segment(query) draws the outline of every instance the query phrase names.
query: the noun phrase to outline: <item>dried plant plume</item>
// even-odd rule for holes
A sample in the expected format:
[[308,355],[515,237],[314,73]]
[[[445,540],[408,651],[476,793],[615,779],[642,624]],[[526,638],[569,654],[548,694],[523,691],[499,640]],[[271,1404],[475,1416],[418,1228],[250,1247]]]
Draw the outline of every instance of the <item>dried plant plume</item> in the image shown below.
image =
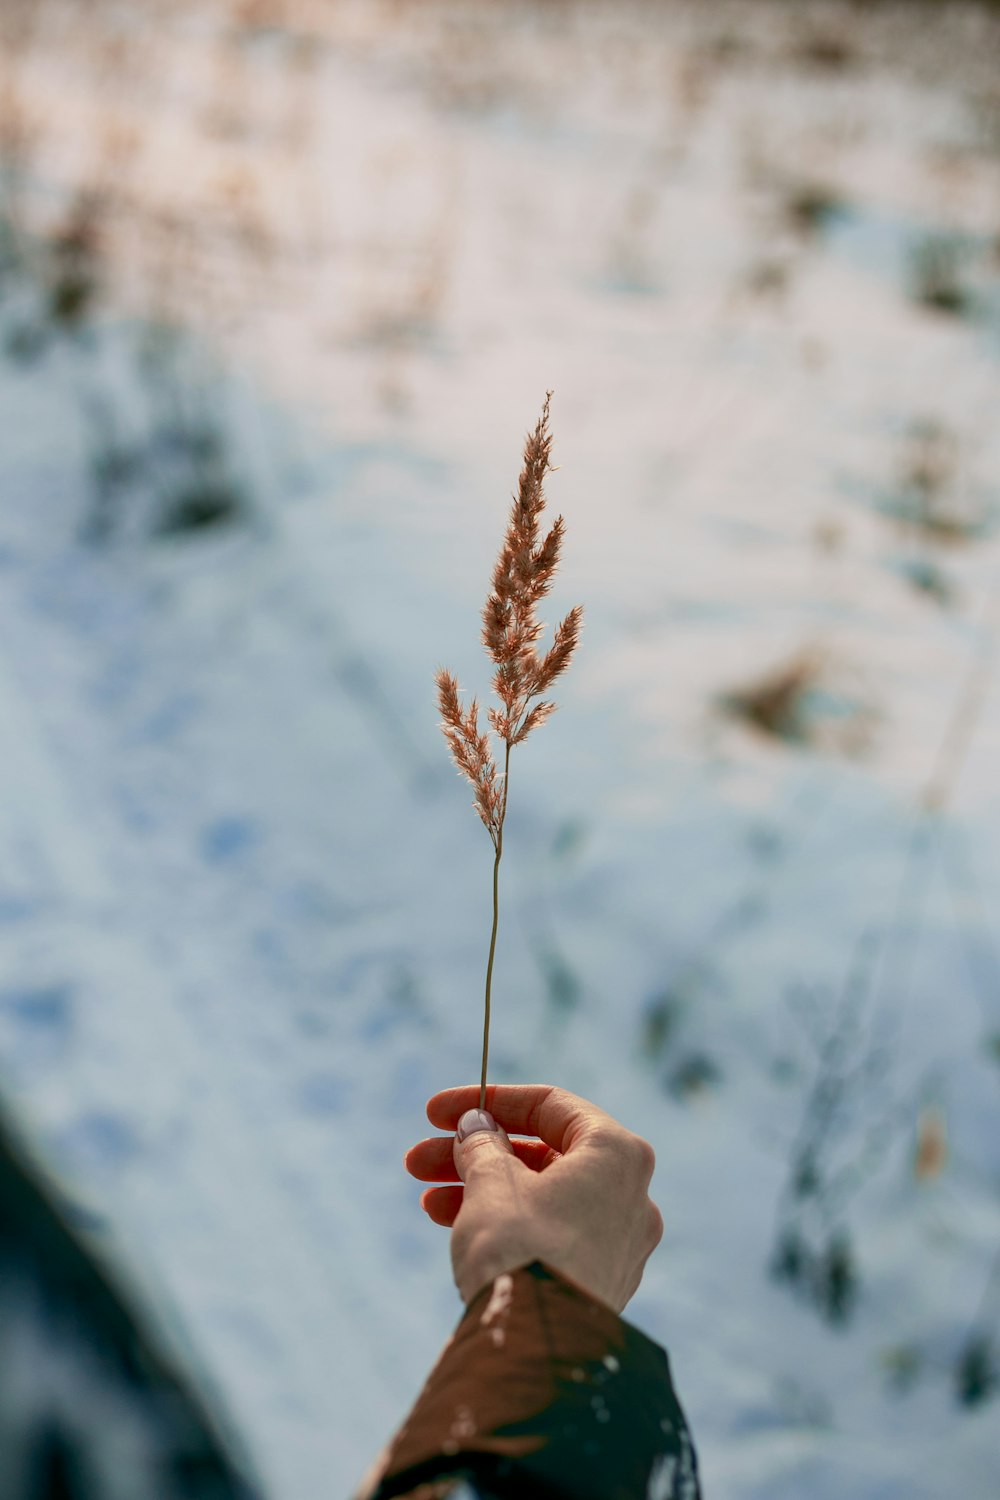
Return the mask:
[[499,915],[498,883],[509,783],[510,752],[556,709],[553,701],[541,697],[569,665],[579,637],[583,609],[575,606],[556,627],[551,648],[542,656],[537,648],[545,627],[537,618],[537,606],[550,590],[559,562],[565,523],[560,515],[542,538],[539,523],[545,504],[544,481],[551,468],[550,391],[534,430],[527,435],[523,463],[502,546],[493,571],[491,590],[482,613],[482,641],[495,667],[492,685],[500,706],[486,708],[490,726],[504,746],[503,772],[499,771],[491,749],[489,733],[480,729],[478,702],[474,697],[463,714],[456,679],[444,668],[436,676],[443,731],[458,770],[474,787],[474,805],[489,833],[495,850],[493,873],[493,918],[486,974],[480,1104],[485,1109],[491,1005],[491,991]]
[[437,674],[438,698],[443,730],[459,772],[474,786],[474,804],[496,847],[500,840],[506,795],[506,764],[511,748],[519,744],[554,711],[556,704],[540,697],[568,667],[578,641],[583,610],[576,605],[556,627],[551,648],[541,657],[537,648],[545,627],[537,618],[537,606],[549,592],[559,564],[565,523],[559,515],[545,536],[540,538],[540,519],[545,506],[544,481],[551,469],[550,392],[546,397],[541,416],[526,440],[523,463],[503,543],[494,568],[491,589],[482,613],[482,641],[495,667],[492,685],[500,706],[487,708],[488,721],[505,747],[505,774],[499,773],[487,735],[479,729],[479,704],[474,698],[463,715],[456,679],[444,668]]

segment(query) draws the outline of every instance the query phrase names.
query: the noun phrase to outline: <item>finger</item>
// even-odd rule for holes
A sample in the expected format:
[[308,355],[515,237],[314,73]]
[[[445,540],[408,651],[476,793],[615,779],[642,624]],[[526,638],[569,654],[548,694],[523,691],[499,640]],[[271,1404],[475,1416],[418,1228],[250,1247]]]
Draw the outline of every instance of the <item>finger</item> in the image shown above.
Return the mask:
[[451,1228],[462,1205],[464,1194],[463,1186],[449,1186],[428,1188],[421,1196],[421,1206],[434,1223],[447,1228]]
[[475,1107],[461,1114],[452,1146],[454,1162],[461,1179],[467,1185],[480,1180],[485,1173],[494,1176],[499,1171],[506,1174],[523,1170],[514,1155],[511,1143],[505,1131],[488,1112]]
[[[559,1088],[547,1085],[492,1085],[486,1089],[486,1108],[508,1132],[539,1137],[558,1152],[564,1152],[588,1134],[602,1127],[622,1129],[610,1116],[590,1102]],[[441,1129],[454,1130],[460,1117],[479,1103],[479,1085],[469,1085],[439,1092],[428,1101],[427,1114],[432,1124]]]
[[[411,1147],[404,1157],[404,1163],[408,1172],[418,1180],[428,1182],[455,1182],[460,1180],[453,1156],[453,1136],[439,1136],[424,1140]],[[513,1139],[510,1143],[516,1157],[532,1170],[542,1171],[559,1157],[557,1153],[540,1141]]]

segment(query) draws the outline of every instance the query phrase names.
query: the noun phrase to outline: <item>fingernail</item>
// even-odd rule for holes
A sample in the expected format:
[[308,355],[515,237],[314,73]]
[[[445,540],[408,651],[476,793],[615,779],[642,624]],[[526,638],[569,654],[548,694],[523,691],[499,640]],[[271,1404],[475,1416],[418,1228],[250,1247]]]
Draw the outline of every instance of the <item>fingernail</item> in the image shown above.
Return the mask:
[[487,1111],[476,1108],[465,1112],[458,1122],[456,1134],[460,1144],[472,1134],[482,1131],[496,1132],[498,1128],[497,1124],[492,1115]]

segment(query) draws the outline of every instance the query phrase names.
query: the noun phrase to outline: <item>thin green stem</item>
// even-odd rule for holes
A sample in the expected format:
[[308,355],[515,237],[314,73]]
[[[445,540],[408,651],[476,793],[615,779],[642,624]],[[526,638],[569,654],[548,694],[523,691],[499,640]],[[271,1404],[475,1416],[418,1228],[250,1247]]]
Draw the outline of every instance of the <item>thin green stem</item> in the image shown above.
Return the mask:
[[505,747],[504,780],[503,798],[498,826],[493,874],[493,916],[485,988],[485,1008],[480,1095],[480,1109],[485,1110],[491,1003],[492,978],[499,918],[498,882],[499,868],[503,846],[503,831],[507,801],[510,749],[510,742]]

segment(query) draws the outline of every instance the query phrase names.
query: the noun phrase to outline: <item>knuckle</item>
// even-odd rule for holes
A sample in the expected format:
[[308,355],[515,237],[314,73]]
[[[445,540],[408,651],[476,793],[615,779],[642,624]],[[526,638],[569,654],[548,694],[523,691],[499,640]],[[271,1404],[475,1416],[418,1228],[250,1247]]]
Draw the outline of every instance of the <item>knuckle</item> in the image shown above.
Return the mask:
[[651,1144],[645,1138],[630,1133],[628,1141],[628,1149],[629,1157],[639,1174],[644,1177],[647,1182],[651,1179],[655,1168],[655,1152]]
[[491,1168],[505,1168],[508,1160],[508,1153],[494,1132],[480,1131],[466,1138],[457,1149],[456,1162],[463,1175],[467,1177],[473,1171],[478,1173]]
[[648,1185],[655,1167],[655,1151],[646,1139],[616,1124],[597,1126],[590,1136],[591,1144],[606,1152],[608,1156],[624,1174],[626,1183],[641,1182],[644,1187]]
[[483,1130],[475,1132],[460,1143],[461,1152],[467,1158],[485,1152],[492,1153],[494,1141],[494,1133]]

